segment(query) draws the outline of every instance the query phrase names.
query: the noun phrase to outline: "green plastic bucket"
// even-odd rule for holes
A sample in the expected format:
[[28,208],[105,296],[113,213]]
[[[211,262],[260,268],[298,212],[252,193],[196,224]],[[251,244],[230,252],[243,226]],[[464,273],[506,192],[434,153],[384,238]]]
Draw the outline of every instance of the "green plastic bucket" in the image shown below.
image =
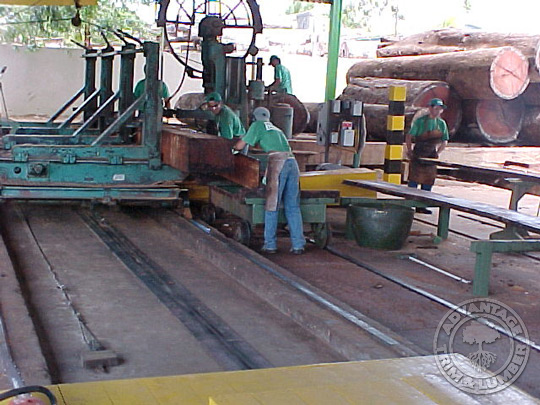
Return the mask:
[[410,232],[414,215],[414,209],[390,203],[383,203],[374,201],[350,205],[347,210],[347,218],[346,220],[348,237],[355,239],[358,245],[372,248],[388,250],[398,250],[403,247]]

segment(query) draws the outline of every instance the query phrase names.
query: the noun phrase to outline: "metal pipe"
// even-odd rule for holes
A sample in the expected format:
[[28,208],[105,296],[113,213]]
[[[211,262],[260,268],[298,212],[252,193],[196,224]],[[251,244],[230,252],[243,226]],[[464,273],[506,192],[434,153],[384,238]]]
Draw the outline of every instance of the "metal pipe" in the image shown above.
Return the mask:
[[130,119],[131,119],[136,110],[140,108],[143,103],[145,98],[144,93],[136,100],[110,125],[91,143],[91,146],[95,146],[101,143],[105,139],[109,136],[118,131],[118,129]]
[[83,124],[78,130],[73,133],[73,137],[77,137],[78,136],[84,131],[90,127],[94,121],[102,115],[103,111],[104,111],[110,107],[118,98],[119,94],[117,93],[116,93],[102,104],[90,118],[90,119]]
[[333,0],[331,5],[330,16],[330,23],[328,47],[327,75],[326,80],[325,100],[331,100],[335,98],[336,85],[338,61],[339,56],[340,38],[341,19],[342,11],[342,0]]
[[407,258],[412,261],[416,263],[420,264],[428,268],[455,280],[466,284],[470,284],[473,282],[471,281],[463,278],[451,273],[437,267],[414,257],[415,256],[408,255]]

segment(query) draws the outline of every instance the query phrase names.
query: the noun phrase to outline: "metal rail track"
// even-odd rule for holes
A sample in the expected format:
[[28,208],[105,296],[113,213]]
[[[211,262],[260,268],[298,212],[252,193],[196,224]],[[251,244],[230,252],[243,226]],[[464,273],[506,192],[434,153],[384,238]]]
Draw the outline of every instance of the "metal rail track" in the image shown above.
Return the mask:
[[149,290],[161,301],[178,320],[183,323],[210,355],[227,370],[239,370],[265,368],[272,367],[271,363],[265,358],[177,280],[170,277],[166,271],[137,247],[121,232],[106,220],[87,211],[80,210],[78,213],[87,225],[102,241]]
[[[218,233],[214,232],[212,228],[206,227],[199,222],[191,220],[192,224],[207,234],[223,243],[234,253],[248,260],[254,265],[263,270],[319,305],[358,327],[384,345],[391,348],[397,353],[402,356],[415,356],[428,354],[425,351],[379,324],[362,313],[336,298],[321,291],[302,280],[290,276],[281,271],[279,266],[275,265],[269,265],[262,260],[260,255],[255,253],[236,242]],[[178,220],[182,216],[176,212]]]
[[[504,227],[497,224],[493,224],[486,221],[480,219],[474,218],[460,214],[459,217],[477,222],[487,226],[491,226],[502,230]],[[449,228],[449,232],[462,237],[472,240],[479,240],[479,238],[473,236],[453,229]],[[536,261],[540,262],[540,257],[535,256],[529,253],[523,252],[515,252],[518,254],[532,259]],[[432,226],[436,228],[437,224],[426,220],[420,219],[415,218],[415,220],[426,225]]]
[[540,352],[540,345],[528,339],[523,338],[520,336],[514,336],[511,331],[509,331],[493,323],[482,318],[477,318],[459,306],[437,295],[424,290],[396,277],[388,275],[371,265],[361,261],[346,254],[342,253],[327,245],[326,250],[334,255],[355,265],[361,268],[369,271],[408,290],[421,296],[433,302],[460,313],[460,314],[477,321],[487,326],[512,339],[520,342],[539,352]]

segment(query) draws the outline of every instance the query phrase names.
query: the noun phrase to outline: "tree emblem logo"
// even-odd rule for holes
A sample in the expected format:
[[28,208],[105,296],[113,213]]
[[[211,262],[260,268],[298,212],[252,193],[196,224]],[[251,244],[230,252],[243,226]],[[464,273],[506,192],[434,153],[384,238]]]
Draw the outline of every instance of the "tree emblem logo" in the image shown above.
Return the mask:
[[482,344],[485,343],[492,343],[500,338],[500,333],[496,330],[488,327],[480,323],[473,323],[463,329],[463,342],[471,344],[478,344],[478,351],[474,352],[468,354],[468,357],[476,371],[484,371],[488,370],[491,364],[495,362],[496,358],[496,354],[483,349]]
[[522,320],[513,309],[498,301],[491,299],[473,299],[461,303],[454,309],[447,312],[439,323],[434,339],[433,345],[437,365],[441,373],[452,385],[466,392],[477,394],[487,394],[497,392],[511,385],[521,374],[526,366],[530,351],[528,332]]

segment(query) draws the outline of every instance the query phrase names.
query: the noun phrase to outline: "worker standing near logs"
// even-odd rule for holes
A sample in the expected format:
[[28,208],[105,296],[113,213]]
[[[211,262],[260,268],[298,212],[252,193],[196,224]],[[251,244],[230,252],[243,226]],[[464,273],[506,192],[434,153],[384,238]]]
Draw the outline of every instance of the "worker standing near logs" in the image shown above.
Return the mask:
[[[410,130],[406,136],[406,142],[407,154],[410,160],[409,176],[408,187],[417,188],[420,183],[422,190],[430,191],[435,181],[437,170],[435,163],[425,163],[418,160],[421,158],[438,158],[440,154],[445,148],[448,142],[449,137],[446,122],[440,116],[442,112],[446,107],[441,99],[435,98],[429,102],[429,113],[416,119],[413,123]],[[416,212],[430,214],[431,211],[422,207],[418,207]],[[412,148],[412,143],[413,137],[415,142],[414,150]]]
[[234,149],[241,150],[247,145],[255,146],[259,145],[265,152],[269,153],[266,175],[266,193],[265,214],[264,245],[262,249],[264,253],[272,254],[277,252],[277,228],[280,202],[282,201],[290,233],[293,254],[303,254],[306,242],[303,233],[303,222],[300,207],[299,168],[284,133],[270,122],[270,111],[263,107],[257,107],[253,112],[254,121],[243,138],[236,143]]

